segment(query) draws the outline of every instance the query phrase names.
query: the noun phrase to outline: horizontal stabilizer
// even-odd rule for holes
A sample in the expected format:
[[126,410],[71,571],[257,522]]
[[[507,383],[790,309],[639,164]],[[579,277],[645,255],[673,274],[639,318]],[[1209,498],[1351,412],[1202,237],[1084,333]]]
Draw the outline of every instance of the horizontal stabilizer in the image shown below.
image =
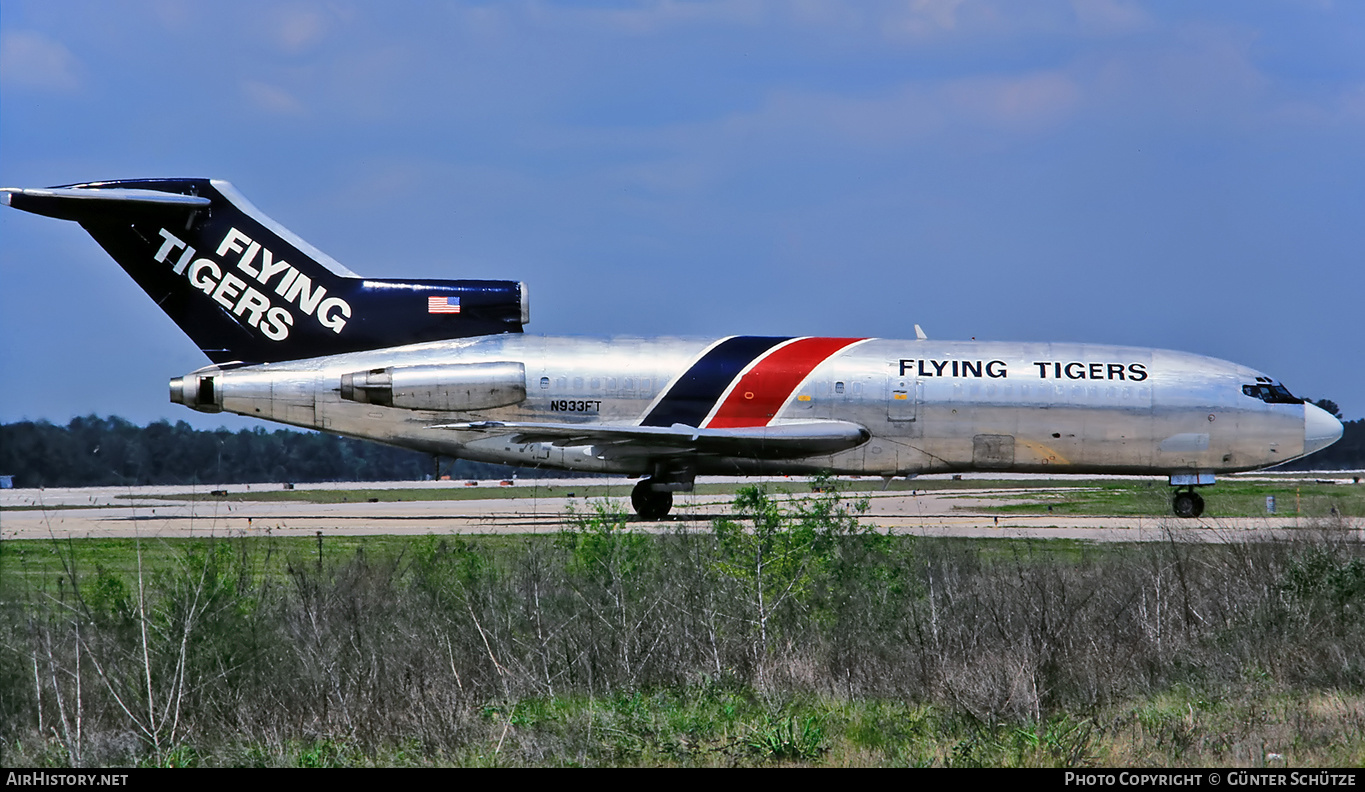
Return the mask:
[[0,188],[0,202],[17,209],[59,219],[83,222],[113,217],[171,215],[206,209],[212,204],[208,197],[178,194],[145,189],[72,187],[48,188]]
[[676,424],[668,427],[598,424],[561,424],[518,422],[481,421],[435,425],[427,428],[486,433],[493,435],[512,434],[516,443],[548,442],[557,446],[614,445],[641,445],[655,452],[663,449],[759,459],[785,459],[836,453],[859,445],[869,439],[871,432],[858,424],[840,421],[814,421],[739,428],[705,429]]
[[0,201],[19,210],[79,223],[213,362],[277,362],[475,336],[520,332],[529,318],[526,287],[518,281],[362,278],[258,210],[226,181],[203,179],[134,179],[59,185],[49,188],[0,188]]

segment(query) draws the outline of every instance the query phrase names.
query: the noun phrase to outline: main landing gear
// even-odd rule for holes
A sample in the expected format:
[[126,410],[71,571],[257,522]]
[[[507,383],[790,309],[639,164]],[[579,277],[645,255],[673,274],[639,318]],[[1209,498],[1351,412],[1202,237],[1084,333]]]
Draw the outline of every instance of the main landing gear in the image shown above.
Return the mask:
[[695,467],[684,461],[673,460],[655,462],[650,465],[649,473],[636,484],[632,491],[631,498],[632,505],[640,518],[651,521],[663,519],[673,507],[673,492],[689,492],[693,490],[696,472]]
[[668,514],[673,504],[673,495],[671,491],[656,491],[653,487],[654,481],[650,478],[644,478],[635,485],[632,491],[631,498],[632,506],[641,518],[647,520],[660,520]]

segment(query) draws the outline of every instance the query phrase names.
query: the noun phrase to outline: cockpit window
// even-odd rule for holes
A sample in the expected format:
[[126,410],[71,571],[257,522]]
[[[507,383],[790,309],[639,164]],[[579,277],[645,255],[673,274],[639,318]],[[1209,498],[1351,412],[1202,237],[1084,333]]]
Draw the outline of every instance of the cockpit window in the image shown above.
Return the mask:
[[1282,385],[1277,383],[1263,383],[1252,385],[1243,385],[1242,390],[1244,394],[1271,404],[1303,404],[1304,400],[1294,396]]

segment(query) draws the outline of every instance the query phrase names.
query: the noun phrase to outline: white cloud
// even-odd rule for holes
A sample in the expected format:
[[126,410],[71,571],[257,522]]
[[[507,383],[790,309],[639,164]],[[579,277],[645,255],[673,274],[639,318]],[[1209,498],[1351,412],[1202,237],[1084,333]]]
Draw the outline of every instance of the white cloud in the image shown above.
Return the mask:
[[655,34],[681,25],[720,24],[755,26],[765,21],[769,15],[763,0],[726,0],[722,2],[681,2],[677,0],[656,0],[631,8],[609,9],[562,9],[539,3],[531,4],[527,16],[543,23],[562,23],[573,18],[583,19],[606,28],[633,35]]
[[1069,76],[1055,72],[1042,72],[1015,76],[971,78],[954,81],[944,86],[943,95],[954,116],[1012,130],[1031,130],[1049,126],[1067,116],[1080,100],[1081,89]]
[[1083,31],[1104,35],[1130,33],[1145,27],[1151,22],[1148,15],[1140,8],[1133,4],[1119,0],[1072,0],[1072,8]]
[[298,6],[288,6],[275,9],[267,18],[271,37],[284,53],[295,54],[303,52],[322,39],[325,34],[328,21],[323,13],[317,9]]
[[1339,109],[1342,116],[1356,122],[1365,121],[1365,85],[1357,84],[1346,87],[1337,98],[1336,105]]
[[23,88],[61,92],[74,92],[82,86],[80,75],[82,71],[80,61],[63,44],[39,33],[30,31],[7,31],[0,35],[0,81],[6,88]]
[[962,0],[913,0],[910,4],[910,11],[920,24],[930,24],[941,29],[950,30],[957,26],[957,9],[962,4]]
[[1195,24],[1173,29],[1158,43],[1123,48],[1114,47],[1092,53],[1085,75],[1097,112],[1147,121],[1161,119],[1170,124],[1215,124],[1227,127],[1242,127],[1256,118],[1274,114],[1275,90],[1274,82],[1261,71],[1250,53],[1258,35],[1254,30],[1236,26],[1217,27]]
[[249,102],[256,107],[269,113],[280,115],[302,115],[305,111],[305,107],[292,93],[278,86],[254,80],[247,80],[242,82],[241,87],[243,93]]
[[1365,125],[1365,84],[1352,84],[1342,86],[1333,92],[1315,96],[1287,99],[1274,108],[1273,118],[1293,128],[1330,128],[1343,126],[1358,127]]
[[752,138],[772,136],[786,140],[795,129],[833,143],[895,147],[910,141],[924,141],[971,128],[984,128],[1008,135],[1031,135],[1054,127],[1069,120],[1082,102],[1083,88],[1069,75],[1058,72],[1038,72],[1020,75],[975,77],[933,83],[907,82],[891,92],[872,97],[854,97],[829,93],[781,92],[773,95],[763,107],[742,120],[734,118],[721,122],[720,129]]

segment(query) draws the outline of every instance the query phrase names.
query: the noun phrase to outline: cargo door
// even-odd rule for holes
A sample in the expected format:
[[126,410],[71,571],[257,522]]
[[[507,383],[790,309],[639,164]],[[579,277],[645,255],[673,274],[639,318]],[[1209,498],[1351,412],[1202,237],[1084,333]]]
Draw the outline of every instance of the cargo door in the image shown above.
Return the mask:
[[894,423],[907,424],[918,421],[920,404],[922,400],[922,383],[914,378],[892,376],[889,383],[889,396],[887,412],[887,419]]

